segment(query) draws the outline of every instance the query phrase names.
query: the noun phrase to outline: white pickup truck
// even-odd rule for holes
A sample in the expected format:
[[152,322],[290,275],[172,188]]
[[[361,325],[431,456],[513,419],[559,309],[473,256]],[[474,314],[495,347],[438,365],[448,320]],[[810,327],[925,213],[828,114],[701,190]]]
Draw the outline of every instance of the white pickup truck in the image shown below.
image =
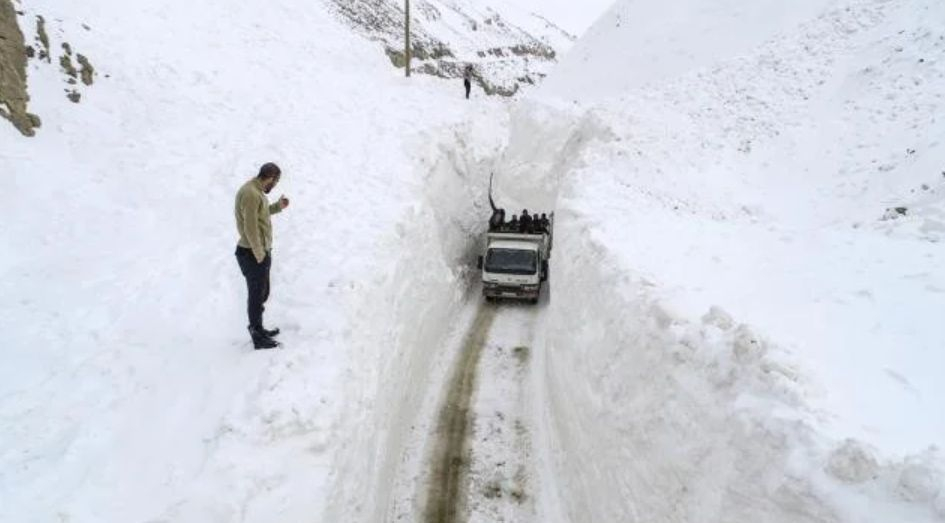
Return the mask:
[[478,257],[478,265],[482,272],[483,294],[487,300],[506,298],[526,300],[533,304],[538,302],[543,284],[548,278],[549,261],[552,247],[552,227],[548,226],[545,230],[526,232],[493,231],[487,233],[484,255]]

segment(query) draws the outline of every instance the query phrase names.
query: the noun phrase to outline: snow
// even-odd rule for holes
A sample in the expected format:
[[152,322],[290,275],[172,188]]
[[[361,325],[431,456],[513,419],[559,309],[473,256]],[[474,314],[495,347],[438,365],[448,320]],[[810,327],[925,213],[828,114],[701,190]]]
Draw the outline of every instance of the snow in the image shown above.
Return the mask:
[[609,0],[585,0],[579,3],[569,0],[492,0],[491,4],[503,12],[517,13],[526,12],[548,20],[574,35],[583,35],[587,30],[604,12],[613,3]]
[[[945,391],[941,384],[945,276],[940,245],[945,228],[942,112],[945,89],[945,10],[936,0],[816,0],[769,2],[618,0],[597,20],[609,2],[509,0],[454,2],[472,13],[493,8],[523,26],[533,12],[582,37],[544,85],[517,99],[461,99],[461,85],[428,77],[402,78],[377,45],[342,24],[325,5],[285,0],[243,3],[90,0],[80,6],[29,0],[22,25],[43,14],[55,49],[66,41],[96,64],[96,82],[72,105],[56,66],[30,61],[31,108],[45,123],[33,139],[0,124],[0,161],[9,181],[1,203],[11,214],[0,237],[0,330],[6,334],[0,378],[0,521],[416,521],[423,514],[436,419],[465,340],[482,311],[475,264],[486,222],[489,173],[495,172],[498,201],[508,209],[556,210],[549,293],[537,308],[499,305],[484,341],[475,396],[468,499],[469,521],[825,521],[922,523],[945,520]],[[244,287],[233,257],[232,196],[265,160],[280,163],[285,174],[272,196],[288,195],[292,206],[275,217],[273,292],[265,318],[282,329],[283,350],[255,353],[244,330]]]
[[[413,493],[423,485],[409,481],[421,472],[408,470],[410,450],[427,442],[419,428],[428,423],[439,402],[438,392],[457,347],[457,329],[468,324],[470,300],[479,301],[470,289],[478,274],[469,263],[475,255],[469,241],[484,232],[488,204],[485,197],[488,164],[501,145],[502,127],[506,122],[501,113],[472,112],[468,121],[424,136],[418,142],[426,145],[417,152],[422,160],[417,166],[422,182],[409,211],[395,227],[395,234],[380,246],[378,259],[387,261],[364,288],[372,290],[350,315],[357,320],[351,355],[352,363],[344,396],[351,400],[346,426],[354,428],[339,452],[325,521],[383,521],[391,506],[413,500],[403,492]],[[405,486],[397,485],[398,476],[411,482]]]
[[[57,2],[30,2],[24,9],[47,16],[55,49],[66,39],[95,62],[100,74],[79,105],[68,103],[54,67],[31,64],[32,108],[46,123],[36,140],[23,140],[8,126],[0,127],[0,156],[9,184],[2,203],[16,217],[4,228],[0,325],[8,336],[0,372],[0,464],[0,521],[145,521],[304,521],[318,517],[327,501],[334,458],[349,433],[345,379],[359,365],[354,348],[365,319],[353,313],[362,299],[373,298],[373,275],[388,275],[390,258],[379,248],[400,223],[410,223],[421,180],[413,175],[424,140],[417,132],[465,119],[469,107],[454,88],[421,77],[407,84],[381,53],[318,8],[304,9],[290,1],[235,6],[228,2],[119,3],[102,0],[71,7]],[[245,328],[245,287],[232,256],[236,239],[232,213],[234,191],[265,161],[278,161],[285,174],[275,193],[291,197],[291,208],[275,217],[274,288],[266,319],[282,328],[286,351],[252,354]],[[437,111],[427,111],[429,99],[437,99]]]
[[[630,20],[641,2],[618,2],[578,45],[540,91],[564,120],[594,122],[599,143],[587,146],[559,186],[556,252],[593,252],[585,259],[557,259],[552,270],[556,296],[565,281],[569,309],[549,320],[561,333],[549,329],[548,381],[570,391],[558,400],[561,454],[582,457],[580,463],[562,457],[558,475],[587,490],[574,498],[595,502],[573,506],[571,516],[592,511],[595,520],[609,520],[632,507],[642,519],[909,521],[941,520],[942,459],[945,425],[941,372],[945,330],[933,317],[943,306],[940,230],[944,184],[940,164],[945,127],[933,116],[942,110],[944,13],[937,2],[806,2],[796,6],[806,19],[724,9],[725,17],[711,15],[725,1],[701,5],[683,22],[673,14],[681,5],[649,7],[642,19]],[[649,497],[636,490],[644,480],[660,489],[685,489],[694,499],[673,506],[645,505]],[[693,390],[692,376],[712,377],[722,364],[739,370],[723,380],[726,402],[706,405],[719,391]],[[698,500],[702,465],[737,499],[715,493],[705,498],[724,505],[709,508]],[[731,355],[708,364],[698,359],[713,353],[712,333],[730,336]],[[732,27],[733,22],[752,29],[703,47],[699,35]],[[702,434],[708,445],[670,444],[676,434]],[[723,415],[732,408],[756,428],[745,433]],[[620,279],[626,302],[599,304]],[[753,469],[763,463],[784,475],[760,482]],[[757,367],[783,381],[755,389]],[[673,46],[655,46],[650,34],[633,29],[644,23]],[[575,273],[607,266],[604,278],[592,273],[577,287]],[[737,502],[741,498],[775,503],[761,512]],[[629,455],[621,456],[617,440],[603,445],[608,431],[620,434]],[[650,465],[666,469],[669,484],[662,484]],[[834,481],[856,483],[855,493],[833,486]],[[664,325],[641,325],[637,317],[663,319]],[[592,427],[593,440],[567,427]],[[680,355],[664,350],[676,344],[689,348]],[[886,211],[899,205],[909,209],[905,216]],[[696,368],[674,369],[668,358]],[[619,496],[606,485],[627,484]],[[659,415],[648,410],[669,401]]]
[[657,82],[752,50],[777,34],[791,30],[801,22],[813,17],[830,4],[831,0],[805,0],[788,4],[775,0],[744,2],[736,0],[715,0],[711,2],[655,2],[638,0],[615,2],[605,14],[596,22],[546,85],[567,96],[593,96],[618,95],[639,86]]

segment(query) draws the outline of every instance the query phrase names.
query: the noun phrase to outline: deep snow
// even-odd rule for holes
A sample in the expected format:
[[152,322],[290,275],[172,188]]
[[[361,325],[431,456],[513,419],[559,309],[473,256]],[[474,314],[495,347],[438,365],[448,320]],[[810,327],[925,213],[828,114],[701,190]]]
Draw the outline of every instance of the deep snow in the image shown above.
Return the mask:
[[[781,13],[773,3],[619,1],[584,37],[543,89],[522,101],[460,100],[460,86],[420,77],[405,82],[383,54],[317,5],[294,2],[88,2],[74,6],[31,0],[22,9],[49,19],[54,49],[66,39],[94,58],[101,75],[76,106],[65,100],[56,68],[30,62],[31,109],[45,124],[33,140],[0,125],[0,161],[12,182],[1,203],[14,215],[0,235],[0,331],[8,334],[0,375],[0,521],[379,521],[417,518],[431,425],[463,335],[478,305],[473,262],[485,215],[488,173],[495,170],[500,200],[510,208],[558,209],[550,300],[530,314],[506,310],[498,338],[532,343],[526,380],[520,382],[487,359],[477,405],[491,406],[500,390],[528,390],[518,407],[531,435],[527,467],[537,478],[534,510],[484,504],[485,513],[545,521],[943,521],[945,506],[940,448],[945,434],[940,384],[945,333],[933,314],[942,309],[942,170],[943,8],[933,0],[806,0]],[[233,259],[233,191],[265,160],[279,161],[286,173],[276,191],[292,198],[292,207],[275,217],[274,292],[266,317],[284,328],[285,350],[254,354],[243,331],[243,285]],[[515,9],[538,11],[576,32],[590,22],[592,7],[522,0]],[[478,449],[492,456],[512,451],[495,443]]]
[[[945,125],[939,122],[945,78],[945,12],[940,2],[838,2],[794,31],[771,40],[754,52],[721,57],[661,85],[626,91],[619,101],[601,103],[593,110],[614,137],[612,146],[600,149],[572,185],[582,196],[573,203],[593,216],[605,243],[639,273],[669,287],[674,304],[693,314],[718,304],[796,353],[826,390],[826,409],[842,418],[843,428],[897,452],[913,451],[945,437],[945,409],[937,408],[944,392],[936,374],[942,369],[945,331],[934,315],[945,303],[941,263],[945,181],[941,163]],[[634,49],[638,41],[605,19],[597,27],[597,39],[610,28],[610,37]],[[585,82],[595,74],[587,71],[551,80]],[[614,8],[607,17],[620,16],[635,3],[629,1]],[[749,23],[759,33],[768,16]],[[905,217],[891,210],[897,206],[908,209]]]
[[[2,203],[12,216],[1,235],[0,327],[6,333],[0,377],[0,520],[14,522],[68,519],[75,521],[305,521],[318,518],[328,499],[330,472],[338,448],[355,428],[344,423],[353,408],[343,386],[362,363],[354,352],[365,320],[355,313],[402,248],[396,237],[397,224],[410,223],[421,187],[415,168],[427,149],[420,131],[468,119],[467,111],[489,111],[493,100],[462,106],[461,87],[419,78],[407,83],[378,50],[318,7],[287,1],[235,5],[224,1],[126,3],[101,0],[75,5],[38,1],[25,4],[24,28],[40,13],[48,19],[53,49],[66,39],[95,59],[100,75],[77,106],[65,100],[56,67],[30,62],[31,109],[46,122],[36,139],[25,140],[8,125],[0,126],[0,156],[8,182]],[[293,199],[290,209],[275,218],[274,288],[266,319],[284,329],[285,351],[254,355],[245,332],[244,285],[235,264],[232,201],[235,189],[266,160],[278,161],[286,174],[277,190]]]
[[[942,252],[945,126],[939,121],[945,90],[945,12],[940,1],[794,2],[791,16],[778,17],[762,2],[732,10],[726,1],[688,6],[628,1],[619,2],[590,30],[540,92],[565,114],[595,122],[603,143],[587,148],[564,185],[557,206],[563,230],[557,241],[581,255],[558,262],[552,276],[575,294],[624,295],[625,303],[589,304],[584,322],[571,319],[584,310],[569,311],[549,330],[548,381],[570,391],[561,395],[560,444],[568,455],[581,447],[580,459],[564,457],[558,474],[587,489],[584,501],[602,497],[601,503],[575,506],[572,516],[608,506],[594,521],[634,509],[645,520],[747,520],[934,521],[945,519],[941,446],[945,441],[945,392],[941,385],[945,331],[935,316],[945,305]],[[686,491],[666,507],[638,491],[644,477],[657,488]],[[617,445],[600,445],[609,430],[621,435],[628,455],[614,455]],[[583,267],[605,268],[605,275],[578,287]],[[628,486],[621,505],[608,487],[621,480]],[[719,371],[724,378],[710,391],[698,390]],[[595,439],[573,433],[572,426],[594,427]],[[718,394],[733,396],[714,408],[702,404]],[[729,492],[705,495],[709,480]],[[685,438],[672,448],[673,437],[699,433],[699,443]],[[670,475],[670,485],[658,482],[660,468]],[[640,316],[664,325],[639,326]],[[629,480],[635,467],[642,468],[640,481]],[[727,416],[716,426],[713,412]],[[573,332],[586,328],[588,341]],[[593,418],[574,424],[573,415]],[[629,405],[646,397],[639,410]],[[726,38],[703,38],[722,31]]]

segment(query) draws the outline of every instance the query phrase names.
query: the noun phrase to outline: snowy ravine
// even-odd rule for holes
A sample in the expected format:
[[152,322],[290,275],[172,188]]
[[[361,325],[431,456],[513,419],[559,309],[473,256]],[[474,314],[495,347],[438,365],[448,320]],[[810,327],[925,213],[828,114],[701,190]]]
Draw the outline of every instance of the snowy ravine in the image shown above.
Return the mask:
[[[944,306],[940,248],[942,175],[935,164],[944,137],[935,117],[943,94],[941,6],[926,2],[805,2],[788,16],[771,19],[766,3],[743,11],[721,4],[699,10],[675,28],[677,9],[627,1],[619,3],[589,33],[537,97],[516,105],[502,152],[486,163],[498,174],[499,193],[511,207],[557,208],[558,223],[550,304],[540,312],[534,349],[531,440],[541,487],[540,521],[942,521],[945,517],[941,447],[945,434],[943,395],[935,379],[942,369],[943,330],[932,316]],[[413,489],[390,490],[390,475],[378,481],[383,497],[373,500],[363,521],[381,520],[392,503],[399,521],[423,514],[423,469],[412,462],[437,452],[409,442],[435,433],[435,409],[423,405],[431,395],[445,401],[450,364],[429,360],[440,353],[415,353],[417,359],[388,373],[409,369],[407,383],[392,377],[394,403],[411,397],[407,410],[380,416],[373,426],[404,432],[395,445],[374,444]],[[453,239],[482,225],[464,209],[462,198],[430,199]],[[450,147],[445,165],[484,165],[481,156],[471,163],[467,137]],[[640,25],[677,30],[659,35],[677,47],[646,46]],[[469,458],[475,471],[478,454],[515,455],[472,441]],[[462,169],[436,172],[457,185],[443,194],[463,193]],[[713,49],[686,34],[729,35]],[[471,487],[464,495],[471,519],[482,491]],[[495,394],[483,363],[479,395]],[[445,259],[455,259],[465,249],[451,243]],[[455,356],[463,344],[438,342]],[[340,507],[357,497],[338,496]],[[647,16],[628,24],[639,11]]]
[[[28,42],[42,14],[55,52],[65,42],[94,58],[98,75],[76,105],[62,94],[71,87],[52,63],[29,61],[30,110],[44,119],[33,139],[0,121],[0,169],[12,182],[2,201],[13,217],[0,233],[0,331],[10,334],[0,354],[0,522],[430,522],[456,508],[455,522],[770,522],[929,523],[945,521],[945,393],[940,384],[945,333],[934,315],[945,307],[942,255],[945,127],[939,120],[945,94],[945,10],[937,0],[802,0],[783,10],[779,2],[617,0],[541,86],[516,99],[462,98],[460,83],[421,76],[404,80],[385,55],[328,10],[330,2],[142,2],[25,0],[17,5]],[[557,211],[549,293],[537,307],[482,304],[474,263],[489,210],[485,194],[492,171],[502,206]],[[290,197],[291,207],[275,217],[273,293],[265,318],[282,329],[283,350],[255,353],[244,330],[244,288],[234,258],[234,191],[266,160],[286,171],[276,193]],[[439,3],[538,14],[579,35],[603,2],[450,0]],[[439,500],[442,463],[464,465],[453,492]],[[443,419],[457,427],[458,454],[442,447]]]

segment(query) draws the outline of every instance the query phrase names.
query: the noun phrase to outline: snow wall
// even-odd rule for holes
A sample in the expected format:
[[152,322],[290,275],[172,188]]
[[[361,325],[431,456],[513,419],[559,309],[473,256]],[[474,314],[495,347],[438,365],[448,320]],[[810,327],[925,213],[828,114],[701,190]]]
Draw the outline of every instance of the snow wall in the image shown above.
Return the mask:
[[[535,351],[546,375],[547,435],[561,500],[561,517],[571,521],[942,521],[945,517],[939,379],[943,332],[926,314],[941,307],[940,239],[943,184],[939,167],[943,128],[934,115],[941,105],[943,31],[941,3],[918,1],[801,2],[780,18],[774,5],[732,6],[730,2],[656,4],[627,0],[617,3],[568,56],[540,92],[567,112],[600,114],[597,133],[607,139],[584,149],[572,169],[548,181],[559,185],[551,301],[546,316],[546,349]],[[909,219],[898,220],[882,213],[897,201],[908,207]]]
[[544,375],[544,396],[546,445],[551,461],[564,521],[763,521],[767,522],[886,521],[945,521],[939,471],[934,468],[935,451],[898,460],[877,457],[874,450],[854,440],[835,443],[817,432],[807,420],[815,416],[801,398],[806,379],[794,368],[768,356],[770,342],[716,307],[694,322],[676,313],[653,296],[654,284],[627,271],[608,251],[581,215],[559,207],[555,260],[551,274],[553,297],[546,315],[544,344],[539,344],[536,361]]
[[495,172],[496,203],[510,210],[525,206],[538,211],[552,210],[557,196],[557,177],[569,171],[583,144],[593,133],[582,132],[586,126],[542,105],[519,104],[508,113],[493,111],[474,115],[468,123],[425,133],[417,138],[418,158],[416,169],[423,174],[413,207],[396,224],[396,234],[378,248],[390,262],[384,272],[365,284],[366,298],[351,303],[350,317],[362,319],[350,336],[357,351],[347,380],[352,406],[340,424],[353,432],[332,468],[334,489],[325,521],[385,521],[394,508],[411,497],[414,513],[422,513],[423,495],[417,496],[428,455],[426,445],[431,422],[456,353],[458,336],[463,334],[481,300],[474,260],[479,253],[489,209],[487,194],[490,173]]
[[427,437],[417,427],[426,422],[430,398],[440,398],[436,377],[450,364],[450,337],[465,328],[467,304],[478,296],[470,294],[477,275],[474,264],[489,208],[486,196],[491,163],[504,143],[503,121],[474,116],[468,123],[423,134],[415,144],[419,151],[416,168],[423,182],[416,189],[414,204],[398,221],[395,234],[378,247],[379,259],[388,260],[375,277],[364,283],[364,298],[351,302],[349,317],[358,319],[351,334],[354,365],[348,370],[346,395],[351,405],[341,423],[352,431],[339,452],[332,479],[335,486],[324,521],[382,521],[395,500],[393,494],[407,449]]
[[[526,101],[515,111],[510,138],[500,164],[513,176],[503,183],[506,192],[523,200],[537,193],[537,199],[554,202],[556,209],[555,245],[551,265],[550,303],[544,313],[536,355],[537,439],[544,467],[546,519],[553,521],[829,521],[838,519],[825,494],[815,490],[807,459],[797,459],[813,446],[809,428],[791,410],[803,408],[793,391],[796,373],[765,358],[766,342],[721,310],[713,310],[700,322],[690,323],[661,304],[648,290],[656,286],[617,261],[596,236],[594,219],[569,206],[581,170],[588,168],[587,158],[616,138],[594,112],[582,113]],[[782,418],[769,415],[779,411],[787,412]]]
[[[789,459],[794,449],[809,447],[807,428],[789,419],[768,419],[763,412],[783,410],[794,378],[789,370],[767,364],[763,356],[765,343],[744,326],[737,326],[723,313],[707,316],[707,325],[687,324],[647,294],[648,282],[630,275],[612,260],[577,216],[562,214],[557,240],[559,256],[553,268],[554,298],[549,311],[544,359],[553,450],[557,451],[561,492],[574,492],[565,499],[571,521],[704,521],[829,521],[831,513],[800,472],[791,473]],[[769,388],[788,392],[784,396],[768,393]]]
[[[5,122],[0,128],[0,167],[12,185],[4,201],[14,215],[0,235],[0,325],[8,335],[0,368],[0,521],[41,522],[53,521],[354,521],[321,518],[329,494],[328,475],[342,441],[363,438],[376,451],[382,444],[363,435],[375,418],[349,407],[349,400],[398,392],[363,379],[367,373],[394,381],[397,336],[420,338],[406,330],[382,331],[391,325],[387,305],[407,323],[411,296],[434,318],[451,317],[431,307],[455,300],[451,261],[441,261],[444,245],[417,183],[427,166],[412,163],[439,136],[409,142],[416,131],[468,120],[460,86],[421,75],[406,81],[373,42],[360,38],[317,4],[288,0],[240,4],[98,0],[77,4],[40,0],[23,3],[22,27],[32,41],[38,16],[44,16],[55,55],[51,62],[30,61],[31,106],[45,124],[35,138],[26,139]],[[273,198],[285,192],[293,205],[275,218],[273,289],[265,320],[280,328],[285,350],[253,352],[245,327],[245,284],[234,259],[233,197],[237,189],[270,159],[285,172]],[[58,59],[66,42],[93,61],[99,74],[77,105],[65,98]],[[402,216],[402,233],[416,244],[391,235]],[[385,435],[395,425],[385,417],[377,425]],[[485,112],[500,102],[481,100],[475,107]],[[416,225],[404,209],[415,209]],[[423,283],[430,288],[401,289]]]
[[517,153],[553,160],[535,166],[530,179],[520,168],[512,189],[524,195],[529,187],[542,186],[538,196],[556,197],[555,243],[550,281],[551,300],[543,315],[543,340],[536,345],[537,389],[539,447],[544,454],[548,521],[759,521],[772,522],[833,521],[937,521],[945,518],[936,450],[904,457],[876,456],[875,450],[856,440],[835,441],[819,432],[818,416],[805,400],[812,384],[808,375],[765,336],[719,307],[711,307],[695,318],[665,302],[660,284],[637,272],[610,249],[613,236],[600,235],[600,218],[588,207],[580,184],[593,177],[599,150],[620,140],[594,112],[579,113],[526,104],[517,112],[504,160],[512,167]]
[[417,205],[398,222],[396,237],[379,247],[391,257],[390,270],[367,285],[376,290],[351,307],[363,323],[356,360],[364,365],[351,373],[349,397],[358,398],[343,425],[355,430],[335,466],[335,492],[326,520],[383,521],[406,491],[397,486],[419,476],[404,460],[408,449],[429,434],[421,427],[431,411],[430,398],[442,397],[434,376],[445,376],[452,354],[442,352],[465,326],[479,297],[473,287],[478,273],[471,267],[482,231],[488,171],[496,171],[496,196],[506,209],[557,210],[549,305],[539,312],[543,333],[535,348],[536,454],[542,474],[542,521],[616,521],[886,521],[921,522],[942,520],[942,501],[934,454],[878,459],[873,449],[855,440],[835,441],[819,433],[814,423],[820,415],[805,402],[810,378],[755,328],[717,306],[696,317],[665,302],[662,286],[616,255],[583,186],[609,154],[606,149],[626,139],[599,113],[552,102],[523,100],[512,109],[506,122],[480,120],[431,135],[417,168],[425,173]]

